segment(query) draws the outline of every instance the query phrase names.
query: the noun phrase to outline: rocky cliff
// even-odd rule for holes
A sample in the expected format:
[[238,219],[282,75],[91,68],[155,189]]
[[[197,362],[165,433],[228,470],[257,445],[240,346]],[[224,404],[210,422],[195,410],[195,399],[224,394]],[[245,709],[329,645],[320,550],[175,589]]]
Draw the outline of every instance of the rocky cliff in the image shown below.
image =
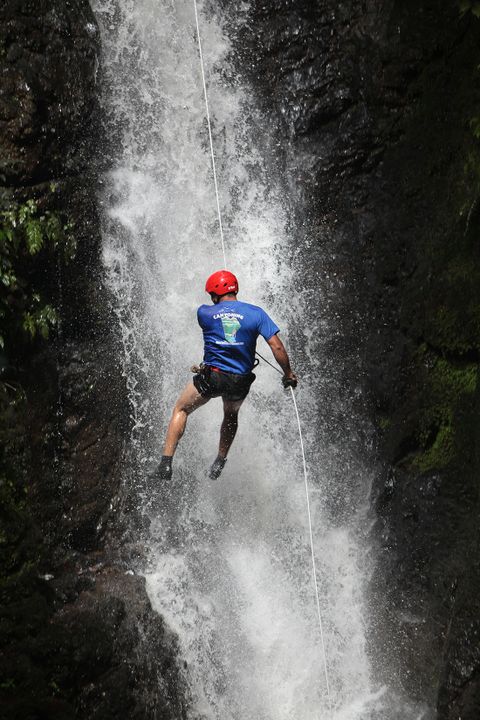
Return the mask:
[[0,581],[0,717],[5,718],[183,718],[176,664],[175,641],[147,601],[143,580],[128,574],[128,565],[121,561],[108,527],[119,494],[124,436],[128,427],[128,409],[121,369],[114,360],[120,356],[108,311],[109,299],[102,280],[99,231],[96,209],[97,168],[104,160],[97,156],[96,86],[99,40],[95,18],[86,0],[5,0],[0,9],[0,189],[2,221],[2,282],[1,433],[0,484],[2,529],[0,539],[2,570]]
[[[266,104],[275,111],[282,127],[283,161],[290,189],[309,210],[297,225],[298,237],[309,237],[309,286],[333,287],[340,332],[330,342],[343,378],[346,407],[372,418],[376,428],[376,461],[382,468],[373,486],[378,520],[373,541],[379,545],[379,562],[371,587],[371,635],[378,676],[438,710],[441,720],[476,718],[480,699],[478,637],[478,481],[479,249],[479,143],[478,139],[480,32],[476,3],[404,2],[372,0],[365,2],[254,2],[238,46],[242,68]],[[384,677],[394,655],[401,656],[400,672],[394,677]],[[371,456],[365,435],[363,456]]]

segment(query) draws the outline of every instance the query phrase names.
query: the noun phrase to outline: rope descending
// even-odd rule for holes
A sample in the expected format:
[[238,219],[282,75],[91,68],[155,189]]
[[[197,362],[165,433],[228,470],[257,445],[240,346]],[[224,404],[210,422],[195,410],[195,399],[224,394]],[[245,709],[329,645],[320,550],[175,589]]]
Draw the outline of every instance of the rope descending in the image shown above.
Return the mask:
[[205,105],[209,139],[212,167],[217,209],[219,227],[224,263],[225,268],[227,265],[222,219],[220,204],[215,159],[211,127],[211,123],[208,100],[203,58],[202,46],[201,41],[197,4],[196,0],[193,0],[194,6],[196,25],[199,53],[202,79]]
[[315,591],[317,612],[320,635],[326,687],[327,702],[330,714],[332,714],[332,707],[327,659],[324,637],[323,626],[318,587],[316,565],[314,550],[313,531],[310,505],[306,459],[299,413],[294,392],[292,387],[289,387],[295,411],[297,422],[303,465],[304,479],[309,532],[312,566],[312,574]]

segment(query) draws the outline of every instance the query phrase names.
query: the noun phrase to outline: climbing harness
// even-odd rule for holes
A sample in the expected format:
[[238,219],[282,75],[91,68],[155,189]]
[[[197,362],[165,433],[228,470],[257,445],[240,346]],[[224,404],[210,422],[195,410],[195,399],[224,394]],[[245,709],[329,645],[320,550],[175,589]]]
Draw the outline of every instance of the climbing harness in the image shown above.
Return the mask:
[[[330,715],[332,711],[332,706],[327,659],[319,594],[314,546],[312,520],[309,493],[307,468],[301,423],[293,387],[287,386],[290,391],[296,417],[303,464],[303,469],[310,542],[312,570],[312,575],[316,599],[316,604],[322,653],[327,701]],[[197,36],[207,122],[213,178],[215,190],[218,220],[224,262],[226,268],[227,264],[222,220],[219,196],[212,133],[204,65],[197,4],[197,0],[193,0],[196,24]],[[280,370],[257,352],[256,355],[282,375]]]
[[[195,374],[201,373],[205,368],[205,367],[204,363],[200,363],[199,365],[192,365],[189,371]],[[256,359],[253,366],[252,370],[256,368],[259,364],[259,360],[257,359]],[[214,367],[212,368],[215,372],[216,371],[222,372],[220,370]],[[273,366],[274,365],[271,366],[275,369],[278,369]]]

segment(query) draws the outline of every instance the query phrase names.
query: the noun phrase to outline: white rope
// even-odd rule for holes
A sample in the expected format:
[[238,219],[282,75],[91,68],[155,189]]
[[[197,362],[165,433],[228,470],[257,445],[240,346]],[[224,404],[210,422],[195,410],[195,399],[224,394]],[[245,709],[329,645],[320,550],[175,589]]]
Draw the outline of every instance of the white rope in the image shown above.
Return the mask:
[[224,263],[224,269],[227,266],[223,228],[216,171],[216,167],[212,136],[210,115],[207,92],[201,39],[197,6],[196,0],[193,0],[194,6],[198,44],[201,70],[208,130],[213,176],[215,191],[219,226]]
[[303,465],[306,501],[309,530],[310,545],[311,549],[312,573],[316,599],[316,604],[320,634],[326,689],[327,701],[330,714],[332,713],[332,707],[326,649],[324,639],[322,616],[320,604],[315,555],[314,550],[313,531],[311,515],[306,459],[299,413],[293,388],[290,386],[291,395],[296,415]]
[[[332,708],[327,660],[319,595],[313,537],[313,533],[309,495],[307,466],[299,413],[293,388],[290,387],[291,395],[297,421],[303,464],[304,477],[311,552],[312,570],[321,643],[328,707],[331,715]],[[211,157],[220,233],[222,249],[225,266],[227,265],[218,187],[210,117],[201,40],[197,4],[197,0],[193,0],[195,15],[200,61],[204,95]],[[277,367],[271,366],[278,371]]]

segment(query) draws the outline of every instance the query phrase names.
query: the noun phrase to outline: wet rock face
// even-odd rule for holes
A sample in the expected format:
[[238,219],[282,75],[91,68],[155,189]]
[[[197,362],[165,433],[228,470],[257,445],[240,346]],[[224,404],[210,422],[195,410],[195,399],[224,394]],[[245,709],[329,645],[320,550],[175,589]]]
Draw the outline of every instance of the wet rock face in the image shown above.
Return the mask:
[[128,559],[119,560],[112,528],[120,524],[112,519],[121,481],[123,439],[128,433],[128,410],[124,380],[117,359],[121,357],[109,312],[109,296],[102,277],[99,224],[96,209],[96,71],[99,39],[95,20],[87,0],[3,0],[0,9],[0,197],[2,208],[35,200],[39,208],[55,214],[71,226],[76,245],[75,257],[67,262],[60,252],[42,256],[36,269],[45,296],[58,312],[60,325],[47,341],[39,340],[9,348],[7,364],[3,356],[0,389],[0,556],[2,568],[0,575],[0,715],[7,720],[30,718],[163,718],[184,718],[175,642],[148,601],[143,580],[129,574]]
[[68,3],[52,0],[6,0],[0,9],[0,62],[2,73],[2,84],[0,100],[0,142],[3,150],[0,162],[0,181],[4,184],[37,184],[45,180],[78,172],[78,156],[92,110],[93,84],[97,59],[97,27],[89,5],[83,0],[72,0]]
[[[297,231],[304,263],[318,270],[324,303],[330,303],[342,332],[332,338],[329,345],[343,381],[340,393],[352,415],[368,413],[377,430],[377,461],[382,468],[374,487],[377,500],[379,565],[371,587],[374,622],[370,629],[379,678],[438,709],[438,718],[472,720],[478,715],[480,685],[477,644],[480,582],[478,556],[479,393],[477,387],[479,363],[478,201],[479,151],[474,119],[479,113],[480,25],[471,12],[461,15],[456,3],[382,1],[352,2],[253,2],[237,45],[240,69],[249,78],[269,111],[278,117],[286,191],[305,212],[298,218]],[[395,679],[384,674],[394,657],[401,665]],[[355,423],[351,426],[366,448],[370,439]]]
[[[122,385],[119,370],[108,358],[112,343],[103,307],[108,301],[101,277],[99,250],[99,226],[95,208],[95,174],[92,168],[92,148],[83,141],[95,126],[95,77],[98,48],[98,31],[88,2],[34,2],[7,0],[0,9],[1,84],[0,139],[3,148],[0,173],[0,190],[3,206],[35,199],[39,208],[57,213],[63,222],[71,225],[77,250],[73,260],[66,262],[62,254],[41,257],[38,262],[42,290],[55,306],[61,319],[61,331],[48,343],[8,349],[12,381],[21,383],[30,405],[28,429],[33,465],[28,484],[38,503],[37,512],[56,534],[63,539],[65,533],[62,497],[65,493],[65,482],[58,479],[70,464],[78,486],[88,485],[96,470],[90,449],[100,444],[106,433],[103,413],[94,411],[89,403],[94,397],[98,409],[100,389],[107,390],[101,377],[108,373],[118,410],[121,405]],[[64,426],[63,413],[73,407],[85,421],[76,433]],[[89,503],[89,493],[78,492],[74,514],[79,522],[83,514],[78,508]],[[106,491],[98,493],[97,507],[105,493],[110,495],[116,481],[110,473]],[[102,508],[93,513],[95,523],[110,501],[105,499]],[[94,532],[84,547],[98,543],[98,532]],[[71,464],[82,452],[83,468]],[[117,453],[109,447],[113,467]],[[83,174],[88,166],[90,177]],[[88,383],[90,396],[84,391]]]
[[[108,720],[123,717],[141,720],[147,717],[180,719],[185,717],[184,707],[179,699],[176,640],[165,627],[160,617],[152,611],[145,592],[144,581],[109,565],[98,557],[87,563],[80,557],[70,559],[58,575],[48,573],[36,578],[24,576],[17,581],[25,593],[14,607],[2,607],[2,625],[11,640],[3,649],[0,658],[2,681],[2,718],[16,719],[44,717],[66,720],[73,718]],[[52,602],[57,609],[52,614]]]

